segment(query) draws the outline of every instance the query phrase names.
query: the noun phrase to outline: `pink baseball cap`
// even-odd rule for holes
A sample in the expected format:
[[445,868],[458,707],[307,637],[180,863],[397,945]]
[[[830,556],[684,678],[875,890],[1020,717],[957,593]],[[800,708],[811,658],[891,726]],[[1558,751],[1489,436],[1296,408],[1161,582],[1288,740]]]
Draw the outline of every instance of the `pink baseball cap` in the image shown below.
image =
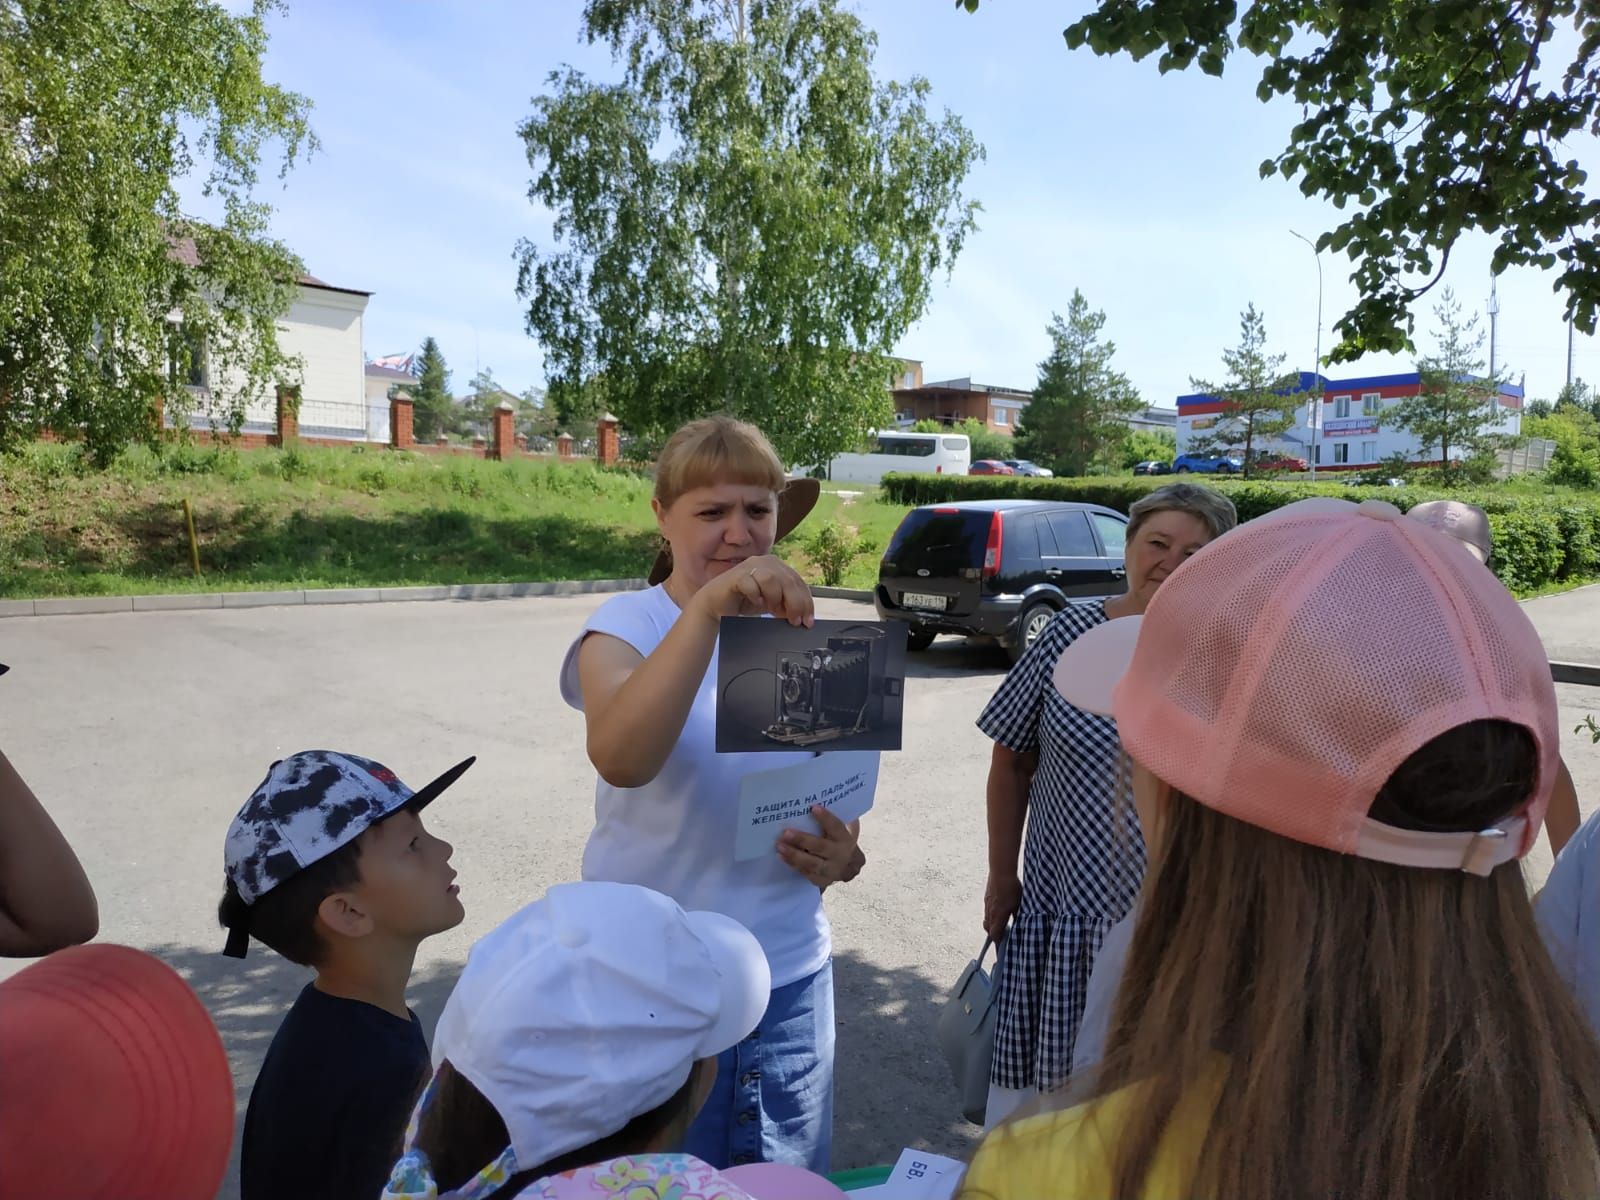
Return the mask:
[[[1059,658],[1054,685],[1071,704],[1116,719],[1124,748],[1157,777],[1210,808],[1292,840],[1388,863],[1486,873],[1532,848],[1557,774],[1560,722],[1544,647],[1529,620],[1505,588],[1446,535],[1403,516],[1392,504],[1318,498],[1285,506],[1214,541],[1182,565],[1159,589],[1144,616],[1112,620],[1081,635]],[[1538,746],[1538,783],[1513,814],[1488,831],[1444,833],[1403,830],[1371,820],[1368,809],[1397,767],[1430,740],[1461,724],[1492,718],[1525,727]]]

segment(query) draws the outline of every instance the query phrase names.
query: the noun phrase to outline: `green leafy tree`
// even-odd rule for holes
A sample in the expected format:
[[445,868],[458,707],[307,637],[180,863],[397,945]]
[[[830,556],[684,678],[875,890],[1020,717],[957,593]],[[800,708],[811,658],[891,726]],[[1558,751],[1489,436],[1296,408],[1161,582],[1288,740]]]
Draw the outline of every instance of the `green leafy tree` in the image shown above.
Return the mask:
[[1052,350],[1039,366],[1039,376],[1029,403],[1020,416],[1016,429],[1017,455],[1049,466],[1057,475],[1080,476],[1094,465],[1116,460],[1128,432],[1127,418],[1143,410],[1143,403],[1131,382],[1111,365],[1116,350],[1113,343],[1101,340],[1105,313],[1091,310],[1081,291],[1074,290],[1065,319],[1055,313],[1048,329]]
[[549,402],[546,390],[535,385],[528,388],[516,399],[516,432],[530,439],[549,439],[554,437],[558,430],[554,408]]
[[[1549,400],[1541,399],[1534,399],[1526,402],[1523,410],[1525,418],[1547,418],[1553,413],[1554,405]],[[1524,432],[1534,437],[1525,427]]]
[[[550,380],[548,392],[549,402],[553,407],[557,432],[567,432],[580,442],[595,436],[599,417],[608,410],[606,381],[601,377],[593,376],[581,383],[575,385],[559,378]],[[653,442],[662,442],[669,431],[657,431]]]
[[447,433],[454,418],[454,404],[449,391],[449,372],[444,358],[435,339],[430,336],[425,339],[420,350],[417,382],[412,390],[414,404],[413,415],[414,434],[418,441],[433,442],[442,434]]
[[1130,429],[1122,443],[1118,464],[1126,470],[1143,461],[1158,461],[1171,462],[1176,456],[1176,436],[1171,430]]
[[[1494,272],[1518,265],[1554,269],[1579,328],[1593,334],[1600,297],[1600,199],[1586,185],[1586,172],[1565,146],[1594,130],[1600,117],[1600,9],[1576,0],[1359,0],[1256,0],[1241,4],[1211,0],[1098,0],[1063,31],[1067,46],[1142,59],[1157,51],[1160,72],[1194,66],[1217,76],[1240,50],[1264,61],[1257,94],[1263,102],[1281,98],[1290,128],[1287,147],[1260,166],[1263,177],[1276,173],[1350,214],[1318,239],[1318,248],[1348,253],[1359,296],[1340,321],[1332,361],[1409,348],[1413,306],[1439,279],[1460,236],[1475,230],[1492,236]],[[1574,47],[1569,63],[1541,61],[1555,44]],[[980,0],[955,0],[974,11]]]
[[[267,233],[269,208],[253,199],[262,152],[269,141],[282,152],[280,175],[315,144],[307,123],[309,101],[263,80],[260,63],[267,44],[265,21],[276,0],[256,0],[242,16],[208,0],[168,0],[142,5],[123,0],[0,0],[0,444],[13,444],[45,430],[84,439],[93,459],[103,463],[130,441],[154,438],[152,411],[161,398],[182,428],[198,406],[216,424],[238,429],[250,400],[296,378],[296,363],[278,350],[275,321],[291,306],[300,263]],[[180,212],[177,182],[195,175],[220,203],[221,222],[202,225]]]
[[466,436],[490,436],[493,426],[493,414],[502,403],[510,402],[515,410],[518,398],[509,392],[495,379],[491,368],[482,368],[473,376],[468,394],[454,403],[454,419],[451,432]]
[[1484,377],[1483,333],[1477,326],[1477,314],[1463,320],[1461,306],[1450,289],[1445,289],[1435,309],[1437,351],[1416,363],[1421,382],[1419,393],[1398,402],[1387,416],[1393,425],[1415,437],[1424,455],[1437,451],[1446,480],[1460,476],[1468,460],[1490,457],[1505,440],[1487,430],[1497,419],[1494,407],[1499,381]]
[[982,150],[956,117],[928,115],[926,81],[879,83],[872,74],[876,37],[835,0],[587,0],[581,36],[609,47],[623,74],[620,83],[599,83],[568,67],[554,74],[520,130],[534,174],[529,196],[555,212],[554,250],[521,241],[518,292],[528,303],[525,325],[545,350],[552,395],[601,375],[608,407],[639,437],[657,436],[688,419],[722,409],[759,424],[788,463],[821,463],[891,421],[889,351],[927,307],[932,280],[953,263],[974,223],[977,206],[962,195],[963,180]]
[[1574,408],[1587,413],[1600,421],[1600,392],[1590,388],[1580,377],[1563,387],[1555,404],[1555,410]]
[[969,417],[954,426],[952,432],[964,434],[969,438],[972,460],[989,459],[1001,460],[1023,457],[1014,439],[989,428],[983,421]]
[[1600,424],[1587,409],[1574,404],[1562,407],[1546,418],[1525,417],[1523,431],[1526,436],[1552,439],[1556,444],[1547,469],[1547,477],[1551,483],[1582,488],[1600,487]]
[[1245,476],[1252,475],[1259,445],[1294,428],[1304,396],[1292,390],[1299,380],[1283,370],[1285,354],[1267,354],[1264,320],[1251,303],[1241,315],[1239,344],[1222,354],[1227,381],[1217,384],[1192,377],[1191,386],[1197,393],[1217,398],[1223,406],[1212,429],[1190,440],[1189,452],[1203,454],[1242,448]]

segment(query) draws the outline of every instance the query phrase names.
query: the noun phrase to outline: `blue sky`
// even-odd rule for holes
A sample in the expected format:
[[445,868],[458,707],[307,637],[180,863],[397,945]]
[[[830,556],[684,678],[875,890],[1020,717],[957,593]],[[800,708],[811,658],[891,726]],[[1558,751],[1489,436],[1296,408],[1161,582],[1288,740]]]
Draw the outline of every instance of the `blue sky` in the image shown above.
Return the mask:
[[[988,151],[967,185],[985,210],[950,278],[937,284],[927,313],[897,349],[923,361],[929,380],[969,375],[984,382],[1030,388],[1049,343],[1044,328],[1078,288],[1106,317],[1118,364],[1151,403],[1170,405],[1192,376],[1220,376],[1220,351],[1238,340],[1238,313],[1251,301],[1264,312],[1271,349],[1309,370],[1316,332],[1317,276],[1313,254],[1289,229],[1311,236],[1333,226],[1333,210],[1280,179],[1259,180],[1258,165],[1281,149],[1297,109],[1254,99],[1259,63],[1240,57],[1221,81],[1191,71],[1161,77],[1153,64],[1067,51],[1059,31],[1082,6],[1054,0],[989,0],[973,15],[944,0],[858,0],[853,9],[879,34],[878,77],[926,76],[935,105],[960,114]],[[437,336],[461,391],[479,363],[514,391],[545,380],[541,352],[524,331],[512,253],[519,236],[551,244],[551,216],[525,198],[530,172],[515,130],[550,71],[565,62],[602,77],[615,75],[607,56],[577,40],[581,0],[294,0],[272,20],[267,77],[310,96],[321,151],[262,193],[277,209],[273,228],[321,279],[374,292],[365,318],[368,356],[411,351],[428,335]],[[1566,334],[1559,302],[1540,271],[1515,271],[1500,278],[1499,359],[1514,374],[1526,372],[1529,395],[1553,397],[1565,378]],[[1470,311],[1487,303],[1490,241],[1478,237],[1457,248],[1446,278]],[[1325,351],[1333,323],[1353,298],[1347,259],[1323,253]],[[1600,381],[1600,343],[1577,336],[1574,373]],[[1337,376],[1411,369],[1407,360],[1378,356],[1330,372]],[[1600,159],[1589,141],[1571,150],[1591,167]],[[1417,327],[1426,351],[1431,313]]]

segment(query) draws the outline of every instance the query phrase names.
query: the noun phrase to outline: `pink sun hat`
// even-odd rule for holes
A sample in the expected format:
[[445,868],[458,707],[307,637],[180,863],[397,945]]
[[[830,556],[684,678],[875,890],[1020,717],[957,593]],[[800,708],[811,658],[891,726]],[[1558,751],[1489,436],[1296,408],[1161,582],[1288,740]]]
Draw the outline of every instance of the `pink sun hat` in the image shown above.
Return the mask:
[[[1112,620],[1080,636],[1060,657],[1054,675],[1056,689],[1077,708],[1115,717],[1127,753],[1159,778],[1206,806],[1295,841],[1389,863],[1485,873],[1532,848],[1558,771],[1559,719],[1547,658],[1531,622],[1503,585],[1448,536],[1384,503],[1319,498],[1285,506],[1214,541],[1182,565],[1159,589],[1144,616]],[[1369,819],[1372,802],[1397,767],[1430,740],[1461,724],[1490,719],[1521,725],[1534,738],[1540,763],[1537,785],[1509,817],[1490,830],[1450,833],[1401,830]]]

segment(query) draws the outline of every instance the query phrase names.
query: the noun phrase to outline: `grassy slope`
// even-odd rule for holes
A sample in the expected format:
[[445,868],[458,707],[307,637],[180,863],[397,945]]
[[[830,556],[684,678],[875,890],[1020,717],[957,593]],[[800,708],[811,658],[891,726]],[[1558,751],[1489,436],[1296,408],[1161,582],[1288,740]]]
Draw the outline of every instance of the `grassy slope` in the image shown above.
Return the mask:
[[[0,459],[0,597],[11,597],[633,577],[643,575],[657,543],[647,480],[628,474],[526,461],[504,464],[469,459],[334,449],[241,452],[193,447],[130,451],[105,472],[88,471],[71,447],[40,444]],[[858,497],[827,493],[801,532],[831,517],[856,527],[881,550],[905,507],[879,504],[871,488]],[[194,507],[204,575],[197,579],[190,568],[181,504],[186,497]],[[845,583],[868,587],[876,574],[876,552],[857,561]],[[780,548],[813,581],[818,577],[793,538]]]

